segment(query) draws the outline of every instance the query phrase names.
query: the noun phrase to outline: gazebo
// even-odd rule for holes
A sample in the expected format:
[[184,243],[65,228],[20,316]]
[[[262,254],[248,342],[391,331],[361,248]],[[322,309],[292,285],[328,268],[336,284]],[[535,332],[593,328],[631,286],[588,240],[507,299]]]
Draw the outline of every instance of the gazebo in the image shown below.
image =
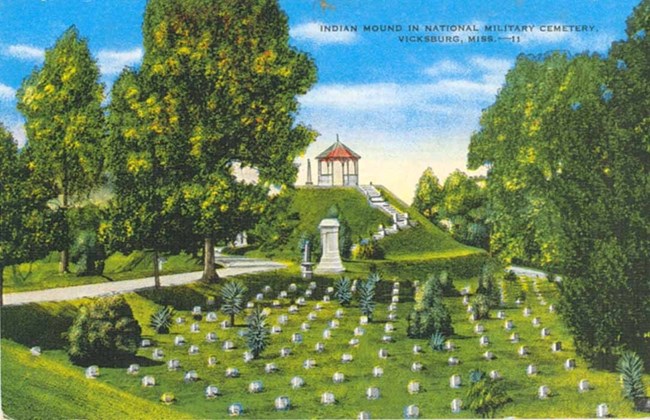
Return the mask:
[[339,141],[337,134],[337,141],[331,146],[317,156],[318,164],[318,185],[323,186],[332,186],[336,185],[349,186],[358,186],[359,182],[359,173],[358,160],[362,157],[356,153]]

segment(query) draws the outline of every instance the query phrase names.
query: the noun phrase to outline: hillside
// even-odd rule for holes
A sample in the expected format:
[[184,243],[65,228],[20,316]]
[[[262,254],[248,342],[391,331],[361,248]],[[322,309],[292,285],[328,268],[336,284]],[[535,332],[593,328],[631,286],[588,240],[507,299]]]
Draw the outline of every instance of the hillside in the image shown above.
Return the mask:
[[[392,224],[391,218],[380,210],[369,205],[365,196],[355,188],[337,187],[339,188],[298,188],[293,195],[289,214],[296,219],[296,224],[284,245],[271,249],[254,250],[250,255],[297,261],[299,257],[297,248],[303,234],[318,235],[318,225],[332,206],[338,206],[344,219],[348,222],[352,233],[353,241],[357,242],[361,238],[368,238],[376,231],[379,224],[387,226]],[[416,261],[431,259],[450,258],[484,253],[481,250],[461,244],[456,241],[398,199],[386,189],[382,188],[382,194],[393,206],[404,212],[408,211],[416,226],[385,238],[380,242],[386,253],[386,260],[395,261],[411,260]]]
[[47,355],[36,357],[32,356],[27,348],[8,340],[2,339],[2,401],[4,413],[12,418],[20,419],[35,418],[86,418],[90,419],[149,418],[184,418],[184,414],[170,409],[152,400],[144,399],[99,380],[90,380],[85,378],[82,368],[72,366],[66,361],[60,362]]

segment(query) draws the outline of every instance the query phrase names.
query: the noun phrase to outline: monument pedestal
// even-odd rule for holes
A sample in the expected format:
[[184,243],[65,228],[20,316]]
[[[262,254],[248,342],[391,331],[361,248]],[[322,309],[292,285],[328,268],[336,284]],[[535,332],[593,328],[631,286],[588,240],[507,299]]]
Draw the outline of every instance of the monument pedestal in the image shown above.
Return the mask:
[[304,279],[312,279],[313,277],[313,269],[314,263],[310,262],[302,262],[301,265],[301,277]]
[[320,261],[315,271],[316,274],[325,274],[340,273],[345,271],[340,256],[338,234],[340,224],[337,219],[323,219],[319,225],[319,229],[321,234],[322,254]]

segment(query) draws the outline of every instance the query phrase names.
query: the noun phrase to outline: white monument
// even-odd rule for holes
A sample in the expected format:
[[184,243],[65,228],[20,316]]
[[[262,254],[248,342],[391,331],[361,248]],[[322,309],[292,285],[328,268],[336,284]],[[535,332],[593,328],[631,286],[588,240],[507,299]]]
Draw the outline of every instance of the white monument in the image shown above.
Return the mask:
[[319,264],[316,268],[315,273],[319,274],[334,273],[340,273],[346,271],[342,264],[339,251],[339,241],[338,234],[340,225],[337,219],[331,218],[326,218],[321,221],[319,228],[321,234],[322,254]]

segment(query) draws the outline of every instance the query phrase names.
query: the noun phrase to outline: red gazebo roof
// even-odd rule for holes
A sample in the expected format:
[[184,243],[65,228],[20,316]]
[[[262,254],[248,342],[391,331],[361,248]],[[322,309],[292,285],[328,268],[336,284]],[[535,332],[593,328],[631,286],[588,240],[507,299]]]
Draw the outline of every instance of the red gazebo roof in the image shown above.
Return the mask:
[[328,148],[317,156],[316,157],[317,160],[358,160],[362,157],[343,144],[337,139],[335,143]]

